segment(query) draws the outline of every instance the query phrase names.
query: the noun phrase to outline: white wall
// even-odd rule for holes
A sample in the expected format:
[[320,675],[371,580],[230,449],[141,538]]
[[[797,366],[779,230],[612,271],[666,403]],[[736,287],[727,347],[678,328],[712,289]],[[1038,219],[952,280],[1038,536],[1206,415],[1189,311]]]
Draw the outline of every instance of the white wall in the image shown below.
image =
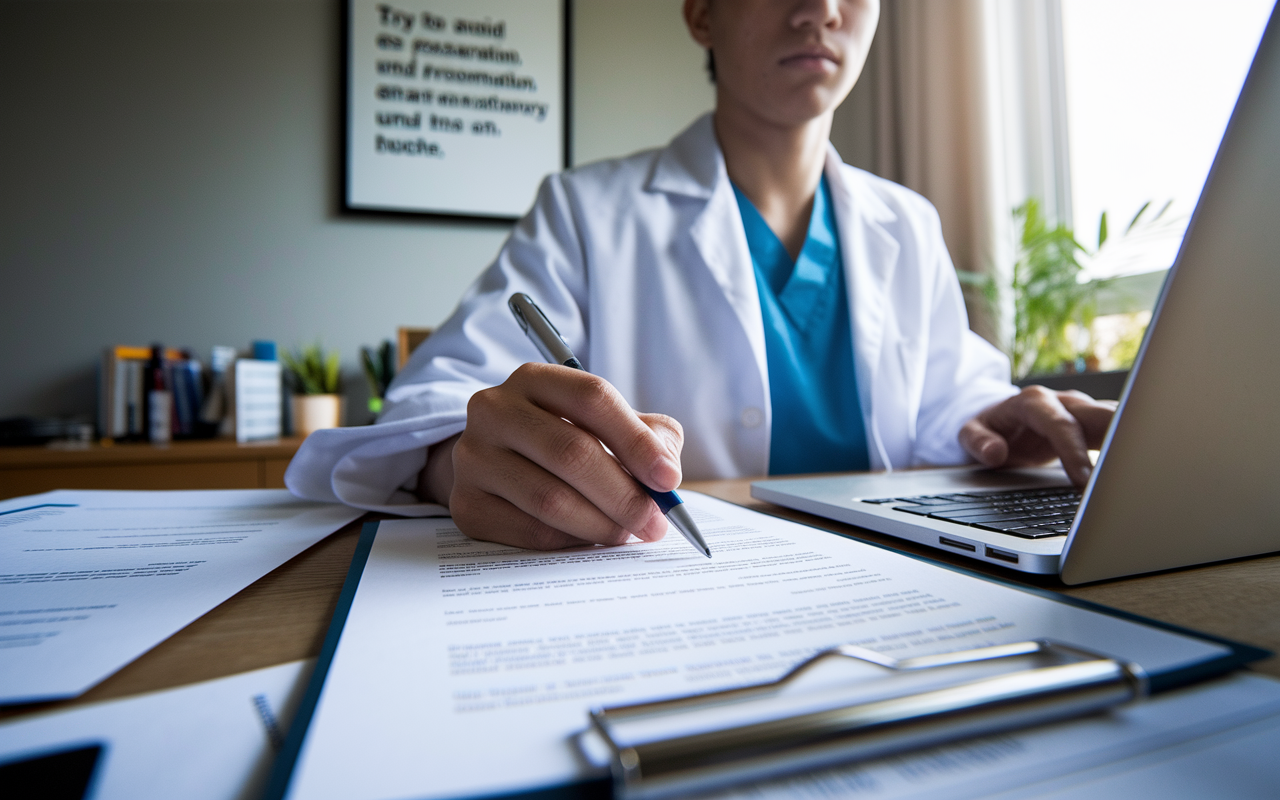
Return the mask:
[[714,89],[704,69],[705,52],[691,40],[683,21],[681,0],[575,0],[573,162],[579,164],[661,145],[714,105]]
[[[448,315],[463,289],[496,253],[508,231],[507,225],[344,213],[340,210],[341,4],[335,0],[6,0],[0,4],[0,176],[0,415],[92,415],[94,404],[94,366],[101,346],[115,343],[188,345],[204,356],[214,343],[244,347],[254,338],[276,339],[284,347],[319,339],[345,356],[348,387],[363,395],[355,360],[359,346],[392,337],[399,324],[435,325]],[[579,162],[662,144],[713,102],[700,51],[683,31],[678,0],[576,0],[574,20],[574,154]]]

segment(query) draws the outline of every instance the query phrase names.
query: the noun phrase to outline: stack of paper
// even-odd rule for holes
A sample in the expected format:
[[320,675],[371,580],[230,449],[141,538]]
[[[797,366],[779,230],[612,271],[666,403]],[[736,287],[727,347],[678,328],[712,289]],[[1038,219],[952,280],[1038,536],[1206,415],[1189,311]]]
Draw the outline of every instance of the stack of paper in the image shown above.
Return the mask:
[[58,491],[0,502],[0,705],[77,696],[280,565],[358,517],[363,512],[342,506],[303,502],[283,490],[153,492]]

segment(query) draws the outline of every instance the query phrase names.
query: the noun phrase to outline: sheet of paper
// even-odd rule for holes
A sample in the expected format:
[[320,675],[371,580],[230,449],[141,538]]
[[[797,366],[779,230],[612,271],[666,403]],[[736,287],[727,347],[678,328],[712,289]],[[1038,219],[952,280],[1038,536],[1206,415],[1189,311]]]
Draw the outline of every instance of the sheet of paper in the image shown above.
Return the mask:
[[1157,672],[1226,653],[1224,648],[973,578],[921,561],[691,493],[686,498],[715,555],[708,561],[675,534],[658,543],[538,554],[469,540],[446,519],[381,522],[290,787],[294,799],[474,796],[558,784],[588,775],[570,740],[584,728],[588,707],[706,691],[775,679],[797,662],[823,648],[849,642],[901,657],[1046,637],[1133,659]]
[[58,491],[0,502],[0,705],[79,695],[242,589],[364,513],[347,507],[300,501],[285,490],[238,490],[230,491]]
[[257,798],[283,729],[287,728],[310,671],[311,661],[299,661],[190,686],[56,712],[0,724],[0,765],[91,743],[101,743],[104,749],[95,768],[90,796],[97,800],[229,800]]

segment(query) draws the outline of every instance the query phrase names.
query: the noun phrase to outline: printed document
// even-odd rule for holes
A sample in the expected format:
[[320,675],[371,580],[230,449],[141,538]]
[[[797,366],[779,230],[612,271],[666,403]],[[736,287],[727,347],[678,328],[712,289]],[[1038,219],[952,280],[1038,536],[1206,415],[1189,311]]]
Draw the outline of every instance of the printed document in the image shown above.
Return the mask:
[[[99,744],[103,750],[95,765],[91,786],[93,800],[233,800],[258,797],[283,729],[287,728],[310,671],[311,661],[298,661],[169,690],[36,715],[0,724],[0,765]],[[32,786],[31,796],[41,794]]]
[[363,514],[345,506],[302,502],[284,490],[241,490],[233,491],[58,491],[0,502],[0,705],[77,696],[278,566]]
[[818,650],[849,642],[901,658],[1048,637],[1135,661],[1153,673],[1227,654],[1223,646],[1084,609],[689,492],[686,501],[714,554],[709,561],[672,533],[661,542],[539,553],[469,540],[446,519],[383,521],[379,528],[292,779],[289,796],[298,799],[480,796],[560,784],[596,775],[580,756],[573,738],[585,728],[588,708],[708,691],[772,680]]

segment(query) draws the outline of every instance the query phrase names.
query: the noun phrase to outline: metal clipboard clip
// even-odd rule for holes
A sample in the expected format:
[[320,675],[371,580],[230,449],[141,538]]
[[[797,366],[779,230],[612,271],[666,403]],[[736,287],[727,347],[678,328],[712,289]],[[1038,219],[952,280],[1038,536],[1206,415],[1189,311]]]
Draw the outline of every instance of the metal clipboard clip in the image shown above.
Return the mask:
[[[1142,667],[1063,644],[1040,640],[899,660],[851,644],[821,651],[770,683],[665,700],[594,709],[582,745],[589,758],[598,762],[607,751],[616,796],[640,800],[718,789],[729,785],[882,756],[907,750],[1096,712],[1147,696],[1148,682]],[[593,736],[596,759],[589,753]]]

